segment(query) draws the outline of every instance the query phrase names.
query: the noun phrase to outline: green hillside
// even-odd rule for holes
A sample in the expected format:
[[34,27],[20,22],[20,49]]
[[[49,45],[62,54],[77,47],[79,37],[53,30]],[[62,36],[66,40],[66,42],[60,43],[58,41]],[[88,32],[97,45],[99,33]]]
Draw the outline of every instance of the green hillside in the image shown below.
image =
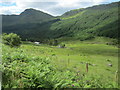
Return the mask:
[[48,14],[41,11],[30,8],[31,9],[27,9],[24,11],[19,15],[2,15],[3,21],[3,26],[9,26],[19,24],[34,23],[41,23],[45,21],[52,19],[50,18],[55,18],[53,16]]
[[[80,9],[72,10],[58,17],[54,17],[50,15],[43,13],[43,12],[32,9],[28,9],[21,13],[20,16],[13,15],[11,16],[3,16],[3,32],[9,33],[13,32],[19,34],[22,38],[24,41],[25,39],[32,40],[36,41],[34,40],[40,41],[44,39],[67,37],[71,37],[76,39],[85,40],[93,38],[96,36],[103,36],[113,38],[118,38],[118,30],[120,27],[117,25],[119,24],[118,13],[119,4],[120,2],[115,2],[115,3],[99,5],[91,7]],[[22,17],[19,20],[18,19],[17,21],[18,17]],[[14,23],[8,23],[12,21]]]
[[[95,6],[84,9],[78,13],[76,14],[75,12],[75,14],[68,17],[68,14],[67,17],[63,17],[62,15],[61,19],[63,20],[53,24],[51,28],[52,30],[56,30],[62,34],[62,35],[66,33],[69,33],[66,35],[70,36],[72,35],[73,37],[80,38],[88,38],[86,37],[91,36],[92,38],[93,34],[95,37],[95,35],[104,36],[115,38],[117,38],[118,30],[118,20],[119,22],[118,17],[118,3],[111,3],[113,4],[103,5]],[[71,10],[69,13],[72,12]],[[70,33],[72,34],[69,34]]]
[[67,17],[72,16],[81,12],[85,9],[83,8],[79,9],[71,10],[63,14],[62,17]]

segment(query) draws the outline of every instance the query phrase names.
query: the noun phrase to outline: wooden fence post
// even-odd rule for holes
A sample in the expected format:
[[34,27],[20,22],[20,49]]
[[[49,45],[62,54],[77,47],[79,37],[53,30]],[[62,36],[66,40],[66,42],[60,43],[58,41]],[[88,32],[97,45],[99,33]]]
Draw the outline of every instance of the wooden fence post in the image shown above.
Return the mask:
[[116,71],[115,74],[115,81],[118,82],[118,71]]
[[88,72],[88,63],[86,63],[86,72]]

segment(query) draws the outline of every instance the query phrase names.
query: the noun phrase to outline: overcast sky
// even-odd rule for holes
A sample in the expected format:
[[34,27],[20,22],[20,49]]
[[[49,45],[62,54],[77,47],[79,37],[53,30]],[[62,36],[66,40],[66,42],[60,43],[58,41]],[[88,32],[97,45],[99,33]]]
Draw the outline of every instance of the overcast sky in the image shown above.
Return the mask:
[[49,14],[56,16],[60,15],[66,12],[67,11],[74,9],[89,7],[94,5],[105,4],[118,1],[120,0],[0,0],[0,14],[17,14],[17,15],[24,11],[25,9],[32,8],[39,10],[40,10]]

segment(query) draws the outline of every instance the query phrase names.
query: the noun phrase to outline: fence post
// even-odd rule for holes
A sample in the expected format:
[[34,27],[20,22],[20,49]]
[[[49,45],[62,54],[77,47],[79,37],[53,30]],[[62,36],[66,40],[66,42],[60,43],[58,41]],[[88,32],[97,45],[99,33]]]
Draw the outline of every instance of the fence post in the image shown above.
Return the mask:
[[115,74],[115,80],[117,83],[118,79],[118,71],[116,71]]
[[88,72],[88,63],[86,63],[86,72]]

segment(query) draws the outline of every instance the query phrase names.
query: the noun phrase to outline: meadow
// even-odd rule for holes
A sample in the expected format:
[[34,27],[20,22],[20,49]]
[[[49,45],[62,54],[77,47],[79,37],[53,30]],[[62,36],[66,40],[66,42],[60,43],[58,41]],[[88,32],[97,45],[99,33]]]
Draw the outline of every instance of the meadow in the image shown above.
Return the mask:
[[[6,45],[2,45],[2,49],[3,69],[3,88],[37,88],[41,87],[46,88],[54,88],[52,89],[58,88],[56,89],[63,88],[116,88],[118,87],[117,83],[118,59],[118,49],[119,48],[114,45],[107,45],[106,43],[111,41],[112,39],[100,37],[90,40],[83,41],[77,40],[68,40],[66,41],[61,39],[58,41],[62,41],[62,43],[65,43],[65,48],[60,48],[57,46],[52,46],[44,44],[36,45],[35,44],[30,42],[24,43],[18,48],[12,48]],[[88,72],[86,66],[88,63]]]

